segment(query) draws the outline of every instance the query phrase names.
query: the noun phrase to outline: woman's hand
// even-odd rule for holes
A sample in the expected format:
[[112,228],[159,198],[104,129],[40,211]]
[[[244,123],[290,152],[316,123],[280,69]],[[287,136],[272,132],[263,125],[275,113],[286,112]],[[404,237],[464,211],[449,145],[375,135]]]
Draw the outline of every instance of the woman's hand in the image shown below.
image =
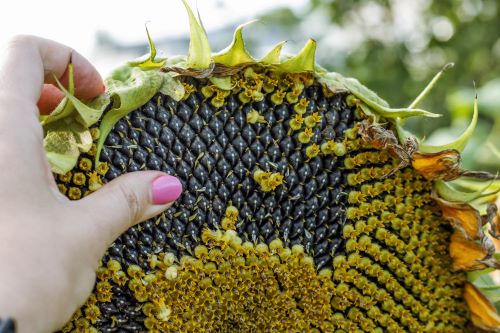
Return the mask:
[[0,63],[0,318],[13,317],[17,322],[19,332],[49,332],[59,329],[88,297],[94,284],[98,262],[111,242],[132,225],[158,214],[167,208],[181,194],[182,186],[176,178],[154,171],[130,173],[119,178],[102,187],[99,191],[78,201],[71,202],[58,192],[43,150],[43,132],[39,122],[39,113],[46,113],[54,108],[63,97],[62,92],[52,85],[54,74],[64,85],[68,80],[66,71],[70,57],[74,66],[75,94],[80,99],[90,99],[102,93],[104,87],[101,77],[87,60],[70,48],[49,40],[31,36],[20,36],[14,38],[6,47]]

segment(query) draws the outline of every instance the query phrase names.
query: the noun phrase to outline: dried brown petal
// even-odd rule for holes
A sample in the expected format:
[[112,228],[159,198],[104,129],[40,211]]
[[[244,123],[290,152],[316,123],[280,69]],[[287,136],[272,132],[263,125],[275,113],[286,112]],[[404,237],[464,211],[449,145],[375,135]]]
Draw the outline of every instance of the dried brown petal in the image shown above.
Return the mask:
[[402,146],[400,145],[395,133],[391,130],[376,124],[372,124],[365,120],[360,123],[360,126],[358,132],[363,140],[368,144],[377,149],[383,150],[387,150],[392,157],[400,160],[399,164],[387,174],[382,177],[383,178],[389,177],[397,171],[406,167],[411,163],[413,154],[415,153],[418,147],[418,140],[414,137],[408,137]]
[[211,62],[208,68],[185,68],[173,66],[174,67],[165,67],[161,68],[162,73],[163,72],[175,72],[179,74],[179,75],[188,76],[196,78],[206,78],[211,75],[211,74],[214,70],[215,66],[215,62]]
[[360,123],[360,126],[358,132],[363,140],[377,149],[385,149],[389,146],[394,146],[399,144],[398,140],[393,131],[388,130],[380,125],[372,124],[366,120],[365,120]]
[[174,72],[180,75],[184,76],[188,76],[201,79],[206,78],[210,76],[225,76],[232,75],[236,73],[245,68],[245,66],[237,66],[231,67],[216,63],[212,62],[208,68],[196,69],[198,68],[184,68],[175,66],[169,67],[162,67],[161,70],[163,72]]
[[492,303],[484,296],[480,290],[470,283],[466,283],[464,287],[464,298],[471,312],[471,318],[472,322],[477,328],[491,332],[500,332],[500,317]]
[[462,173],[460,166],[461,157],[459,151],[452,149],[448,149],[435,153],[425,153],[417,152],[413,154],[412,162],[412,166],[428,180],[444,180],[446,181],[458,178]]
[[467,239],[460,232],[456,232],[452,235],[449,248],[451,257],[453,260],[453,267],[458,270],[470,271],[482,269],[488,266],[482,261],[488,258],[488,252],[482,245]]
[[465,203],[453,202],[442,199],[433,194],[434,201],[436,200],[442,211],[443,215],[452,225],[455,229],[461,231],[466,239],[479,240],[483,237],[483,233],[481,229],[482,223],[482,219],[478,211],[469,204]]

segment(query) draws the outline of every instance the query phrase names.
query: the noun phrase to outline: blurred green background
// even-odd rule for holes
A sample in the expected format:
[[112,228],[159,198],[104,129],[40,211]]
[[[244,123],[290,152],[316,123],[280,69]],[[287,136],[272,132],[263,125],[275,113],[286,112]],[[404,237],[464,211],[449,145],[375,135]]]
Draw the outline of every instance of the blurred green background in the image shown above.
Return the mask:
[[327,0],[310,0],[309,8],[299,15],[286,7],[263,16],[262,21],[280,25],[301,39],[305,34],[318,40],[318,61],[328,69],[356,78],[376,92],[393,106],[408,106],[428,82],[446,63],[453,62],[456,66],[446,73],[421,106],[430,111],[443,114],[443,118],[414,120],[407,123],[406,127],[429,143],[447,142],[459,135],[467,126],[472,116],[475,82],[479,102],[480,118],[474,136],[464,153],[463,163],[466,168],[486,169],[495,172],[500,170],[500,157],[498,153],[500,146],[500,2],[496,0],[384,1],[360,0],[343,1]]

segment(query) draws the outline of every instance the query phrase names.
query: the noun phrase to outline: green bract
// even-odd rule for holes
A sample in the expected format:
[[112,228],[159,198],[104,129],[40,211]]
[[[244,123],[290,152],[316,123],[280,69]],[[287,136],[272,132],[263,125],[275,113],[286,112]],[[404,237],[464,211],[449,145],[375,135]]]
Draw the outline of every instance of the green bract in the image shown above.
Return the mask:
[[420,147],[420,151],[429,153],[438,152],[447,149],[455,149],[462,152],[473,133],[477,124],[478,114],[477,95],[474,101],[474,107],[473,116],[471,122],[467,128],[462,135],[455,140],[447,144],[433,146],[429,145],[421,144]]
[[201,21],[197,21],[192,11],[188,5],[185,0],[183,0],[185,7],[189,17],[190,31],[190,42],[188,56],[186,62],[186,67],[198,69],[199,68],[209,68],[211,61],[211,50],[207,35]]
[[228,47],[212,57],[212,60],[216,63],[221,64],[227,66],[236,66],[249,63],[255,63],[255,60],[250,56],[245,47],[242,32],[243,27],[244,27],[255,22],[255,20],[239,26],[235,31],[232,43]]

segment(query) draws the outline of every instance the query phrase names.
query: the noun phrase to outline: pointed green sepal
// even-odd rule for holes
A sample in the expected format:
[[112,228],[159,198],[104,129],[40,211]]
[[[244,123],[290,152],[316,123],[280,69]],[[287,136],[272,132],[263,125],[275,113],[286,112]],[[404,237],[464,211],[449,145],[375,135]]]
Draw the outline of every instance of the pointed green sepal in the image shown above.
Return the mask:
[[315,61],[316,41],[313,39],[309,39],[303,49],[295,56],[294,56],[280,64],[278,68],[284,72],[292,73],[311,72],[315,72]]
[[[87,128],[88,128],[98,122],[103,113],[105,108],[109,103],[109,95],[105,94],[101,95],[91,102],[86,104],[76,98],[72,92],[65,89],[63,85],[57,80],[56,81],[59,88],[64,94],[67,99],[71,102],[71,112],[76,109],[75,118],[76,121]],[[73,78],[69,78],[69,89],[74,91]],[[45,124],[51,123],[53,119],[57,119],[56,117],[52,118],[45,119]]]
[[211,55],[211,50],[207,35],[205,30],[201,22],[197,20],[188,4],[187,4],[186,0],[182,0],[188,14],[189,19],[190,31],[190,41],[188,54],[186,62],[186,68],[194,68],[199,69],[208,68],[212,62]]
[[494,195],[499,192],[500,192],[500,188],[489,192],[486,192],[492,185],[496,179],[494,179],[485,185],[477,190],[472,192],[465,192],[461,191],[450,184],[446,182],[442,181],[435,181],[435,189],[440,197],[448,201],[457,202],[462,202],[469,203],[477,199]]
[[366,101],[361,98],[360,99],[373,109],[381,116],[391,119],[399,118],[404,119],[410,117],[421,116],[425,117],[434,118],[440,117],[443,115],[433,113],[425,110],[420,109],[400,108],[387,108],[377,104],[370,101]]
[[151,37],[148,29],[146,24],[145,28],[147,35],[150,51],[149,57],[148,59],[137,64],[138,67],[146,69],[159,68],[163,67],[166,63],[166,59],[160,59],[159,61],[155,60],[157,51],[154,43]]
[[419,147],[419,151],[427,153],[432,153],[437,152],[448,149],[453,149],[457,150],[462,153],[467,143],[470,139],[475,129],[477,123],[478,117],[478,108],[477,95],[474,100],[474,105],[473,116],[471,122],[467,128],[460,137],[451,142],[447,144],[432,146],[434,145],[429,145],[421,144]]
[[[436,74],[423,90],[417,97],[408,107],[409,109],[413,109],[417,107],[427,96],[437,83],[445,72],[453,68],[455,63],[448,63]],[[396,118],[395,123],[396,131],[397,131],[400,142],[404,142],[408,137],[413,136],[411,133],[404,129],[403,125],[404,123],[404,118]]]
[[283,46],[286,42],[287,41],[283,41],[274,46],[274,47],[271,51],[260,60],[260,63],[265,64],[279,64],[280,60],[281,53]]
[[445,72],[454,67],[454,63],[448,63],[439,71],[427,85],[424,89],[410,105],[411,106],[408,107],[412,109],[417,107],[425,98],[434,87],[439,80]]
[[233,41],[229,46],[212,57],[213,61],[220,64],[231,67],[238,66],[244,64],[250,63],[254,63],[256,61],[249,54],[246,50],[244,40],[242,35],[242,31],[244,27],[257,21],[258,20],[253,20],[237,27],[234,33]]
[[[47,116],[41,118],[41,124],[43,127],[49,124],[60,120],[61,119],[71,116],[74,110],[73,105],[67,96],[66,96],[51,113]],[[67,69],[68,71],[68,84],[69,94],[72,95],[74,94],[74,82],[73,67],[71,59]],[[55,75],[53,75],[54,79],[60,88],[64,88]]]
[[377,94],[362,84],[357,79],[351,78],[346,78],[337,73],[327,73],[320,78],[319,81],[327,86],[333,92],[341,90],[349,92],[359,99],[363,103],[360,103],[360,108],[366,113],[369,108],[371,113],[390,119],[405,118],[417,116],[434,117],[440,117],[441,115],[432,113],[422,109],[406,108],[390,108],[387,102],[379,97]]

